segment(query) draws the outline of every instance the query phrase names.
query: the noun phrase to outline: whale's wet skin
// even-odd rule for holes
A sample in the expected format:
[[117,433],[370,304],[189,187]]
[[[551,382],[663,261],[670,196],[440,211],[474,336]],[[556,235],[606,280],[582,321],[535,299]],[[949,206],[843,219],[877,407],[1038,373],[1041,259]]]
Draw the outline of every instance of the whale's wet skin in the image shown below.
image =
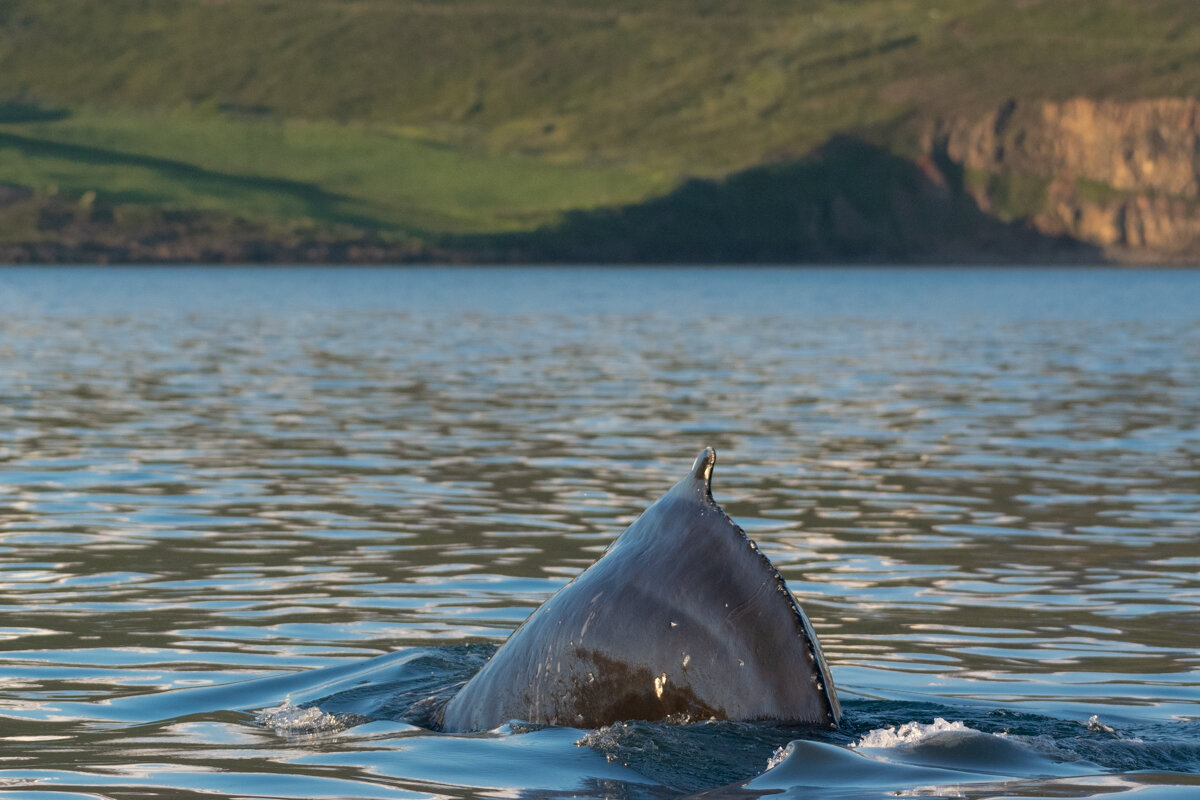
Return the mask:
[[687,475],[650,507],[609,547],[604,556],[533,613],[474,677],[436,715],[441,728],[451,731],[486,730],[512,720],[592,728],[628,719],[659,720],[678,715],[691,719],[772,720],[835,727],[841,714],[836,692],[812,626],[772,564],[712,499],[711,482],[716,452],[706,447]]
[[[746,797],[1192,797],[1200,791],[1200,310],[1200,274],[1188,272],[980,271],[70,270],[2,272],[0,280],[0,797]],[[489,718],[439,729],[450,706],[520,624],[602,555],[685,470],[701,443],[721,452],[716,499],[782,576],[818,638],[842,708],[837,728],[790,719],[721,719],[712,701],[656,719],[508,721]],[[634,705],[640,710],[684,681],[682,652],[676,673],[649,664]],[[657,616],[624,596],[610,606],[636,639]],[[639,580],[651,598],[670,597],[679,575],[648,562]],[[669,647],[681,624],[643,648]]]

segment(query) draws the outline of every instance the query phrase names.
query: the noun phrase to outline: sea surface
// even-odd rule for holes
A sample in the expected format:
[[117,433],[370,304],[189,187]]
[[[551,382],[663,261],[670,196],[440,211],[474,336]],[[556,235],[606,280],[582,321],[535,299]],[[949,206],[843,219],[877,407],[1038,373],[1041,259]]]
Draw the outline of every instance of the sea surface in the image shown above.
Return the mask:
[[[733,798],[1034,797],[1172,799],[1200,797],[1200,271],[1076,269],[90,268],[0,269],[0,798],[668,798],[697,794]],[[845,712],[839,730],[682,718],[585,730],[511,722],[487,733],[445,734],[422,726],[421,701],[466,680],[532,610],[588,565],[652,500],[682,477],[704,445],[717,448],[713,495],[777,565],[817,631]]]

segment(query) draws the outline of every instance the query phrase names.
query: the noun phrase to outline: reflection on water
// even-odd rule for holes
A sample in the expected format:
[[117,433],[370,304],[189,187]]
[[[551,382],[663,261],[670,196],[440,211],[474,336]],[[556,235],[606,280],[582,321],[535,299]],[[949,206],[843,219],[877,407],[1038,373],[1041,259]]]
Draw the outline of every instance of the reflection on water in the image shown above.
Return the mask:
[[[849,735],[947,716],[990,733],[1022,725],[1093,764],[1087,774],[1200,773],[1200,276],[1197,272],[876,270],[78,270],[8,270],[0,281],[0,784],[127,795],[138,787],[254,796],[462,796],[518,788],[612,796],[701,789],[754,777],[789,735],[721,728],[705,757],[728,760],[708,773],[688,760],[698,729],[639,728],[600,747],[575,747],[579,731],[440,738],[385,715],[374,722],[310,741],[288,739],[257,723],[246,710],[281,705],[295,686],[261,684],[191,707],[180,690],[335,668],[389,687],[394,651],[499,639],[590,561],[710,443],[720,453],[713,493],[779,567],[815,625],[847,708]],[[1147,746],[1070,747],[1094,714],[1118,734]]]

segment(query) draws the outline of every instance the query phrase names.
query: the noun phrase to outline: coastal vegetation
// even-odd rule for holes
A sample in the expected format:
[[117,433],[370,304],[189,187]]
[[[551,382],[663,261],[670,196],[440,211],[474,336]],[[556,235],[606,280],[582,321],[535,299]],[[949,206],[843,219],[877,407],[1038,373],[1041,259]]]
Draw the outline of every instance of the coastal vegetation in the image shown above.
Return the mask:
[[[724,239],[719,251],[754,258],[894,258],[960,250],[1050,208],[1052,168],[939,164],[930,138],[938,131],[979,121],[1007,103],[1022,108],[1079,97],[1122,103],[1200,93],[1200,21],[1190,0],[1075,0],[903,2],[620,0],[600,6],[567,0],[527,0],[519,4],[484,0],[10,0],[0,6],[0,248],[19,259],[38,243],[109,241],[106,257],[121,258],[121,244],[170,217],[181,240],[203,229],[227,234],[260,242],[372,242],[378,257],[586,258],[593,255],[672,258],[667,248],[631,244],[687,212],[690,226],[712,239],[712,219],[726,219],[745,247]],[[961,224],[973,201],[991,217],[947,247],[925,238],[931,218],[902,234],[879,233],[902,223],[888,179],[930,162],[927,177],[959,198],[944,208]],[[806,197],[826,221],[842,206],[850,250],[803,239],[793,213]],[[829,144],[850,138],[885,171],[860,175],[862,164],[829,157]],[[1083,175],[1088,197],[1110,197],[1108,184]],[[194,258],[194,251],[147,248],[146,256]]]

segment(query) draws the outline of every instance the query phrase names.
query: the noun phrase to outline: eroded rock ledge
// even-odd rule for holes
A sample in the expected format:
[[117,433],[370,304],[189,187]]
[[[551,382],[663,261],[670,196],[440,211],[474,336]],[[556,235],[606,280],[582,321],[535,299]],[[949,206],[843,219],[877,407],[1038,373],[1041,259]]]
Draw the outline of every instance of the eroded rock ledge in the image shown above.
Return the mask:
[[961,170],[962,184],[985,211],[1005,219],[1023,218],[1043,234],[1067,236],[1102,247],[1111,259],[1130,262],[1200,262],[1200,99],[1174,98],[1120,102],[1077,99],[1031,103],[1007,102],[980,119],[937,122],[924,142],[933,161],[944,169]]

